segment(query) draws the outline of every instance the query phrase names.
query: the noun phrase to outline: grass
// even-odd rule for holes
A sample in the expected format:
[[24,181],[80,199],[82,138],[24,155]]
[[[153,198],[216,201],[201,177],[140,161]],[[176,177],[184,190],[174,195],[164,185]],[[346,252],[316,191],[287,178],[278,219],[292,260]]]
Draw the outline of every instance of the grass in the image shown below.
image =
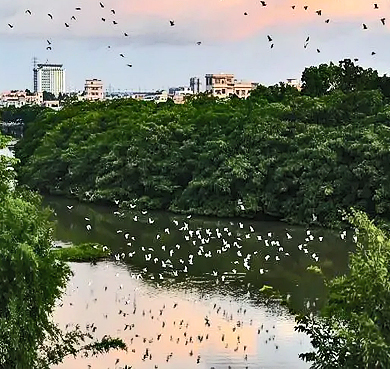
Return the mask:
[[104,246],[96,243],[86,243],[82,244],[76,245],[70,247],[54,249],[52,251],[58,259],[68,262],[92,262],[107,258],[111,254],[109,249],[103,249]]

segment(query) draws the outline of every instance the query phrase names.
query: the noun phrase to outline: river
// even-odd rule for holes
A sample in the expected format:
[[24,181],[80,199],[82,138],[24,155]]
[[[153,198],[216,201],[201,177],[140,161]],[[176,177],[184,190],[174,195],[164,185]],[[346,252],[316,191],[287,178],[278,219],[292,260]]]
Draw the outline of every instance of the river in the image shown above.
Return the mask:
[[96,338],[107,334],[122,337],[129,346],[127,354],[114,352],[95,359],[87,358],[67,359],[59,368],[120,368],[126,364],[138,368],[213,368],[217,369],[240,368],[309,368],[297,355],[310,349],[308,337],[294,331],[294,317],[279,303],[259,293],[263,285],[271,286],[289,296],[290,303],[298,311],[310,310],[316,311],[324,301],[325,291],[320,279],[306,269],[310,265],[320,265],[328,277],[345,272],[352,244],[349,239],[341,239],[338,233],[325,230],[294,227],[278,222],[263,222],[180,216],[163,212],[121,212],[118,208],[82,204],[61,198],[46,198],[45,203],[55,210],[56,227],[55,238],[65,245],[69,243],[98,242],[109,247],[114,253],[113,260],[92,265],[87,263],[71,264],[74,274],[60,307],[56,310],[55,319],[63,327],[79,324],[83,328],[94,323]]
[[278,222],[260,222],[248,220],[189,217],[162,212],[131,211],[124,213],[119,208],[82,204],[62,198],[46,197],[44,203],[54,209],[55,237],[58,243],[65,246],[71,243],[98,242],[109,247],[113,253],[112,259],[96,263],[71,263],[72,276],[62,300],[58,302],[53,318],[65,331],[78,324],[83,329],[89,329],[97,339],[107,334],[123,338],[129,347],[127,352],[113,352],[94,358],[86,357],[68,358],[54,369],[111,368],[122,368],[126,365],[135,369],[166,368],[175,369],[192,368],[211,369],[264,369],[269,368],[298,369],[310,367],[298,358],[299,353],[306,352],[311,348],[308,337],[294,331],[294,317],[278,301],[258,292],[264,285],[272,287],[288,297],[290,304],[298,311],[317,311],[324,301],[325,289],[319,277],[306,269],[311,265],[319,265],[328,277],[347,272],[348,252],[354,248],[349,235],[343,240],[339,233],[327,230],[291,226]]

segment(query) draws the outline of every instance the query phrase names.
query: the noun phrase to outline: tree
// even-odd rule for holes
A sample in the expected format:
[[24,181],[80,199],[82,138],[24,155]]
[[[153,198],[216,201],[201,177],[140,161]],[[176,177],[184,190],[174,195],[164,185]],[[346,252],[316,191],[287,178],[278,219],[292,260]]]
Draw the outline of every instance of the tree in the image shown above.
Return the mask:
[[52,93],[47,91],[43,91],[43,100],[46,101],[52,101],[56,100],[56,96]]
[[348,275],[341,276],[326,282],[329,288],[328,301],[318,317],[311,315],[298,316],[296,330],[306,333],[310,336],[314,351],[299,355],[302,359],[312,363],[312,368],[320,369],[353,368],[364,368],[383,369],[390,368],[390,240],[385,233],[371,222],[365,213],[353,210],[345,218],[355,229],[357,248],[356,252],[351,254],[350,261],[350,271]]
[[[49,369],[51,365],[59,363],[68,355],[86,351],[95,354],[106,352],[111,348],[126,349],[125,344],[120,340],[106,337],[100,341],[93,340],[91,334],[82,332],[78,327],[71,332],[63,333],[50,319],[56,301],[62,294],[70,275],[70,269],[66,264],[56,259],[51,251],[52,243],[52,225],[49,221],[50,210],[42,210],[40,196],[14,186],[15,175],[12,169],[16,161],[0,155],[0,317],[0,367],[20,369],[30,368]],[[0,148],[6,144],[4,137],[0,135]]]

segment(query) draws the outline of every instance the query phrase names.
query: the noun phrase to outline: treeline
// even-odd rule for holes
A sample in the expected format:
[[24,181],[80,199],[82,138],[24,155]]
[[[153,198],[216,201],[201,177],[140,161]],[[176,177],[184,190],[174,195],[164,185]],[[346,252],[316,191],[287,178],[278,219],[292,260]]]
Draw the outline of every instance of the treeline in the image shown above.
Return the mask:
[[234,97],[222,101],[206,95],[189,98],[184,105],[176,105],[171,101],[161,104],[131,100],[119,100],[91,103],[86,102],[70,104],[58,112],[43,110],[34,121],[27,123],[24,138],[16,145],[16,154],[20,161],[18,169],[19,181],[41,192],[75,197],[83,201],[135,203],[141,208],[166,209],[177,212],[209,215],[258,217],[266,215],[296,223],[312,223],[334,227],[340,218],[339,211],[352,206],[385,219],[390,219],[390,78],[370,69],[364,69],[345,59],[337,65],[331,63],[305,69],[302,76],[303,85],[302,92],[283,84],[268,87],[259,86],[246,101]]

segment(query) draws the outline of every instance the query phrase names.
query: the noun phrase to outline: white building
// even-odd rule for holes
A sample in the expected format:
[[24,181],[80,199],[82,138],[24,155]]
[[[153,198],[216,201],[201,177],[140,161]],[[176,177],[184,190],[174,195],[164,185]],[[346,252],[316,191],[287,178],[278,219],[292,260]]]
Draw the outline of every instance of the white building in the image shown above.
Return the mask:
[[101,80],[97,79],[89,79],[85,81],[85,84],[83,98],[86,100],[94,101],[97,100],[102,100],[104,99],[104,95],[103,84]]
[[60,93],[65,93],[65,71],[62,64],[37,64],[37,66],[34,70],[34,92],[41,92],[45,91],[54,94],[57,98]]
[[297,88],[299,90],[301,90],[301,84],[300,80],[292,78],[288,79],[287,78],[286,83],[287,85]]
[[239,81],[234,78],[234,74],[206,74],[206,92],[210,92],[213,96],[218,97],[225,98],[234,95],[238,96],[240,98],[247,98],[252,90],[257,87],[257,83],[250,82],[244,81]]

